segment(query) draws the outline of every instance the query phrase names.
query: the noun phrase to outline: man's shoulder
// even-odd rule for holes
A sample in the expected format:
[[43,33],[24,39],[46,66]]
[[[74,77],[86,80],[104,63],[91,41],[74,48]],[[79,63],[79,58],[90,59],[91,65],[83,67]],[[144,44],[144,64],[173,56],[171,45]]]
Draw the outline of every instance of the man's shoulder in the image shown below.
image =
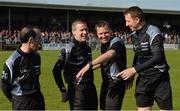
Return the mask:
[[150,24],[146,32],[149,36],[150,45],[151,43],[152,45],[152,41],[157,37],[158,37],[159,34],[161,38],[162,36],[161,35],[161,31],[160,30],[157,26],[151,25]]
[[153,36],[157,34],[161,34],[161,33],[160,29],[156,26],[152,25],[149,25],[146,32],[147,33],[151,36]]
[[60,49],[60,53],[64,52],[65,53],[71,51],[71,50],[74,45],[74,43],[72,42],[67,42],[69,43],[65,43]]
[[7,60],[14,60],[21,56],[21,55],[16,49],[10,56]]
[[8,65],[12,64],[10,65],[14,64],[14,63],[17,59],[17,58],[21,57],[21,54],[17,52],[19,51],[15,50],[6,61],[6,64],[10,64]]
[[113,37],[113,38],[110,42],[110,46],[116,43],[117,44],[124,45],[124,44],[123,40],[119,37]]
[[33,54],[36,56],[40,56],[39,52],[37,51],[36,50]]

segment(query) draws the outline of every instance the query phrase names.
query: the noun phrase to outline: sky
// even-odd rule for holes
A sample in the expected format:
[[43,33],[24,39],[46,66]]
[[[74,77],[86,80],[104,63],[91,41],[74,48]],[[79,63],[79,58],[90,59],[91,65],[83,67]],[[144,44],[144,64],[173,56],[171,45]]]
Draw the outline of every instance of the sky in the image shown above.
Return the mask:
[[0,4],[2,2],[11,2],[28,3],[43,4],[58,5],[62,5],[79,6],[99,7],[116,8],[126,8],[134,5],[138,6],[143,9],[152,10],[158,10],[175,11],[179,11],[180,13],[180,0],[0,0]]

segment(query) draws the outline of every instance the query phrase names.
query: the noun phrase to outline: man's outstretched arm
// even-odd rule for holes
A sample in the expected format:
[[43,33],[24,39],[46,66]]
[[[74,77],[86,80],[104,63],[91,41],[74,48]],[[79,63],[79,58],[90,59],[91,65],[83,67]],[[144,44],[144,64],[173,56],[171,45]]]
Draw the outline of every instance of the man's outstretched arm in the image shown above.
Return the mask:
[[76,74],[76,79],[78,79],[82,77],[90,68],[95,69],[99,68],[100,67],[100,63],[101,65],[102,63],[107,61],[111,59],[116,55],[116,51],[112,49],[110,50],[105,53],[101,55],[91,62],[91,61],[79,71],[77,75]]

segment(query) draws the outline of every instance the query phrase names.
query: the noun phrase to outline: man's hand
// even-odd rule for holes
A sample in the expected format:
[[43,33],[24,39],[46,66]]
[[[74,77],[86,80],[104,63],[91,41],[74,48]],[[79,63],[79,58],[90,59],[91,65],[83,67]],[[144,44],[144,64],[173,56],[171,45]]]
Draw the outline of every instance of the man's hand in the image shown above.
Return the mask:
[[117,73],[116,77],[121,76],[121,77],[123,80],[127,80],[128,79],[134,75],[135,75],[136,71],[134,67],[130,68],[129,68],[122,71],[118,74]]
[[61,93],[62,95],[61,94],[62,100],[62,102],[67,102],[69,99],[67,91]]
[[90,66],[88,63],[87,65],[82,68],[78,73],[76,76],[77,81],[78,80],[89,70]]
[[125,80],[125,85],[126,89],[128,89],[132,88],[134,79],[134,76],[130,77],[129,79]]

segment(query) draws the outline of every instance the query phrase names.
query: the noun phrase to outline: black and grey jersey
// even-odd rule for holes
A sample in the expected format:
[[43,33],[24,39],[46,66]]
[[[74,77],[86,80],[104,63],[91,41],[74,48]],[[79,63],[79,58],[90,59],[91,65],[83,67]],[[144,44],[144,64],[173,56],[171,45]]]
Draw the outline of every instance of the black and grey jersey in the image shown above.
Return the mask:
[[[67,44],[66,44],[64,48],[62,48],[61,53],[53,69],[53,74],[56,82],[58,86],[63,93],[64,89],[64,85],[63,80],[61,74],[62,76],[62,70],[64,75],[65,81],[69,84],[71,84],[75,82],[76,80],[76,76],[81,69],[90,61],[92,61],[92,57],[91,48],[85,43],[81,43],[74,39],[73,41]],[[89,70],[82,78],[81,82],[93,81],[93,70]]]
[[156,26],[145,24],[142,28],[142,29],[132,33],[131,38],[132,36],[132,41],[135,54],[134,62],[134,66],[136,70],[139,74],[146,75],[151,75],[158,74],[161,72],[167,71],[169,68],[166,61],[164,52],[163,41],[164,40],[163,36],[162,36],[160,31]]
[[41,63],[40,55],[36,52],[26,53],[22,52],[20,48],[17,49],[17,50],[12,53],[12,54],[7,60],[4,65],[2,75],[2,85],[4,92],[8,93],[15,96],[21,96],[33,93],[40,90],[39,77],[41,72],[40,71],[40,61]]
[[[68,81],[72,81],[71,82],[75,80],[77,73],[90,61],[92,61],[92,55],[91,48],[85,43],[81,43],[75,40],[73,41],[74,45],[69,53],[70,58],[69,56],[68,62],[66,62],[66,64],[64,68],[64,74],[68,79]],[[82,79],[82,83],[84,81],[89,81],[87,80],[93,81],[93,72],[94,71],[90,70],[86,72],[88,73],[84,75]]]
[[108,80],[109,79],[118,80],[120,79],[115,76],[119,73],[119,72],[125,69],[126,69],[126,49],[124,44],[122,40],[118,37],[111,37],[109,42],[101,45],[101,52],[102,54],[109,50],[115,50],[116,52],[116,56],[109,60],[103,63],[102,62],[101,69],[102,73],[102,77],[104,81]]

